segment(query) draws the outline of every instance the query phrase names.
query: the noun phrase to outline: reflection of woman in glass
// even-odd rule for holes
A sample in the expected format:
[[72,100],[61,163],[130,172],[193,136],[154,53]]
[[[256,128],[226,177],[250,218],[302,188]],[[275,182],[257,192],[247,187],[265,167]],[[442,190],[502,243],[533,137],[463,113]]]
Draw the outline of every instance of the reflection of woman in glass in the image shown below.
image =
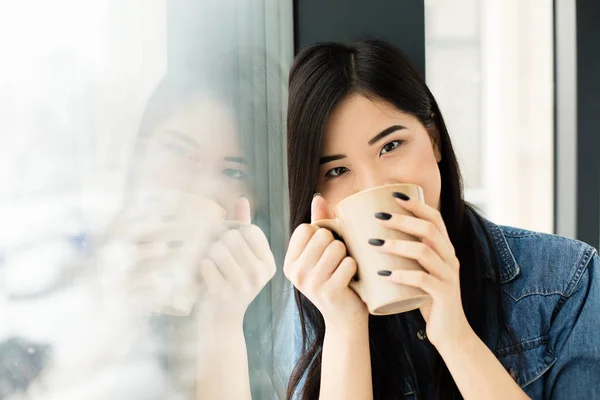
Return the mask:
[[213,199],[229,212],[233,210],[235,203],[241,195],[250,196],[249,173],[246,157],[242,148],[242,138],[238,130],[237,119],[229,103],[226,93],[210,92],[207,87],[184,78],[168,78],[163,80],[148,103],[142,122],[136,148],[136,185],[146,188],[168,189],[187,192]]
[[[205,84],[175,75],[162,81],[148,103],[141,125],[141,131],[136,143],[130,205],[124,215],[120,231],[133,240],[136,248],[135,268],[128,280],[132,296],[138,304],[149,305],[150,310],[180,316],[158,318],[170,344],[167,352],[168,368],[176,386],[182,388],[190,398],[195,385],[197,399],[250,398],[250,388],[246,344],[242,327],[246,310],[275,272],[275,263],[265,235],[252,221],[251,204],[256,204],[250,180],[251,160],[243,150],[247,133],[241,130],[235,102],[236,87],[227,88],[228,81]],[[238,221],[237,229],[227,229],[224,220]],[[245,99],[238,99],[237,103],[243,105]]]
[[[287,393],[306,399],[333,399],[470,398],[474,399],[557,398],[598,398],[600,394],[600,340],[596,334],[600,329],[600,257],[592,247],[573,240],[496,225],[480,216],[463,198],[459,168],[441,112],[425,82],[400,52],[381,41],[363,41],[353,45],[327,44],[311,47],[299,53],[291,70],[288,127],[288,153],[292,235],[283,270],[296,287],[304,345]],[[337,202],[358,191],[386,183],[416,183],[424,188],[425,205],[396,192],[397,203],[415,217],[378,213],[372,216],[386,226],[421,238],[419,243],[373,238],[370,244],[387,253],[418,260],[427,272],[375,271],[381,279],[421,288],[432,296],[433,302],[417,311],[385,317],[369,316],[366,306],[348,286],[357,270],[354,260],[347,256],[345,247],[325,229],[315,229],[309,222],[327,217]]]

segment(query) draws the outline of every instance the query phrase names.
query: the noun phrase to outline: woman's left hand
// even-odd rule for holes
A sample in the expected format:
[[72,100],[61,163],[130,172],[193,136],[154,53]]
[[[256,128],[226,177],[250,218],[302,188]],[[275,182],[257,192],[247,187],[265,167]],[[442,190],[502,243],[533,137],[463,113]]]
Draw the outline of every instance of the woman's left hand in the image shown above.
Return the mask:
[[459,274],[460,266],[440,212],[428,205],[412,199],[405,200],[397,199],[398,203],[406,210],[412,213],[415,217],[398,214],[394,214],[387,220],[381,220],[382,224],[387,227],[419,238],[422,241],[387,240],[379,247],[380,251],[418,261],[427,272],[419,271],[391,271],[391,275],[382,278],[401,284],[420,288],[431,296],[434,301],[420,309],[427,324],[426,329],[428,339],[439,350],[441,346],[457,344],[462,338],[470,337],[466,334],[473,331],[467,320],[462,306]]

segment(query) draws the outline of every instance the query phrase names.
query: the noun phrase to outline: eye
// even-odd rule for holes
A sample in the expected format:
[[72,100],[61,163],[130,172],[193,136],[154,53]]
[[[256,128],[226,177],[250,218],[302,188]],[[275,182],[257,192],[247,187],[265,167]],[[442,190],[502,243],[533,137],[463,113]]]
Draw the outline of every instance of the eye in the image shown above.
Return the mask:
[[241,170],[229,168],[230,169],[223,169],[222,174],[236,180],[244,180],[247,178],[247,174]]
[[395,140],[388,143],[383,146],[380,152],[380,155],[390,152],[394,150],[401,145],[404,141],[402,140]]
[[325,174],[325,178],[330,179],[330,178],[334,178],[340,176],[348,171],[349,170],[345,167],[337,167],[330,170]]
[[186,153],[184,149],[180,146],[176,144],[168,143],[170,144],[166,144],[164,147],[173,153],[180,156],[184,155]]
[[199,157],[195,155],[189,155],[188,158],[188,160],[194,163],[199,164],[201,160],[200,157]]

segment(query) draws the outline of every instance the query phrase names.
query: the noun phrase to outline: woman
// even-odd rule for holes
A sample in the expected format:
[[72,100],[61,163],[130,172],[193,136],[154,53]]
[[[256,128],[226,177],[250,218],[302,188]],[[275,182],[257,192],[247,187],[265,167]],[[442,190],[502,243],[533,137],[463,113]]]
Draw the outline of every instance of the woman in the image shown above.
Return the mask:
[[[283,270],[295,286],[304,346],[288,387],[288,399],[296,395],[303,399],[500,398],[571,398],[576,389],[578,398],[600,397],[600,339],[592,333],[600,330],[600,258],[592,247],[573,240],[495,225],[481,217],[463,198],[461,176],[446,126],[437,104],[423,80],[403,54],[383,41],[365,40],[348,46],[333,43],[317,45],[303,50],[295,59],[289,77],[288,156],[292,235]],[[356,273],[356,265],[342,244],[325,229],[317,229],[309,222],[331,216],[331,210],[338,202],[355,192],[387,183],[413,183],[424,187],[425,204],[418,203],[401,193],[395,193],[399,205],[412,213],[414,217],[378,213],[372,216],[388,227],[419,237],[422,243],[413,244],[382,238],[372,242],[380,251],[417,260],[427,272],[379,271],[381,278],[423,289],[432,296],[433,302],[417,311],[386,317],[369,316],[365,305],[347,285]]]
[[[259,201],[252,191],[251,172],[254,163],[249,152],[243,150],[250,142],[241,120],[243,101],[239,101],[238,85],[226,71],[211,74],[211,83],[187,76],[171,75],[162,81],[148,102],[135,147],[133,172],[130,183],[130,203],[120,222],[120,230],[135,246],[135,266],[126,280],[131,299],[146,309],[168,315],[153,319],[159,333],[165,336],[167,365],[174,388],[186,398],[215,399],[232,398],[249,399],[251,395],[248,355],[244,331],[249,338],[250,366],[265,380],[271,378],[267,374],[266,344],[256,333],[267,321],[268,315],[254,306],[248,323],[244,325],[244,317],[250,305],[275,274],[275,262],[266,236],[258,226],[251,223],[257,217],[250,212]],[[212,229],[221,227],[221,219],[242,221],[243,227],[224,231],[216,241]],[[229,380],[231,373],[237,377],[234,381]]]

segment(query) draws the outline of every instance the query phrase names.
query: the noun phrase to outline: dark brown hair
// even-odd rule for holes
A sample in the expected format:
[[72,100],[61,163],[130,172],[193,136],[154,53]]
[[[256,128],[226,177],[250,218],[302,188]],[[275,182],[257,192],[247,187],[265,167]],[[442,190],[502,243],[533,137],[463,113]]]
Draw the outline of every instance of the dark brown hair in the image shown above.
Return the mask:
[[[481,338],[491,327],[486,315],[495,315],[499,327],[506,326],[500,303],[500,289],[496,279],[487,280],[485,272],[489,268],[497,274],[498,265],[494,257],[488,257],[481,240],[476,233],[476,224],[483,226],[481,217],[463,198],[462,180],[458,164],[442,114],[433,96],[421,76],[401,51],[382,41],[370,39],[350,44],[328,43],[315,45],[301,51],[295,59],[289,75],[288,132],[288,166],[291,230],[310,221],[310,204],[314,192],[325,125],[335,107],[350,94],[357,93],[373,99],[386,101],[402,111],[416,117],[429,131],[438,133],[442,158],[438,165],[441,176],[441,213],[461,265],[460,276],[463,308],[471,326]],[[410,359],[411,345],[402,328],[410,319],[423,321],[419,311],[384,317],[370,317],[369,322],[373,390],[375,399],[399,399],[404,397],[404,376],[411,375],[416,384],[416,375]],[[296,289],[295,293],[302,329],[303,349],[288,386],[287,399],[299,394],[301,399],[318,399],[320,383],[322,349],[325,331],[324,319],[318,309]],[[438,398],[460,398],[460,392],[438,353],[433,373]],[[489,234],[485,229],[484,241],[493,250]]]

